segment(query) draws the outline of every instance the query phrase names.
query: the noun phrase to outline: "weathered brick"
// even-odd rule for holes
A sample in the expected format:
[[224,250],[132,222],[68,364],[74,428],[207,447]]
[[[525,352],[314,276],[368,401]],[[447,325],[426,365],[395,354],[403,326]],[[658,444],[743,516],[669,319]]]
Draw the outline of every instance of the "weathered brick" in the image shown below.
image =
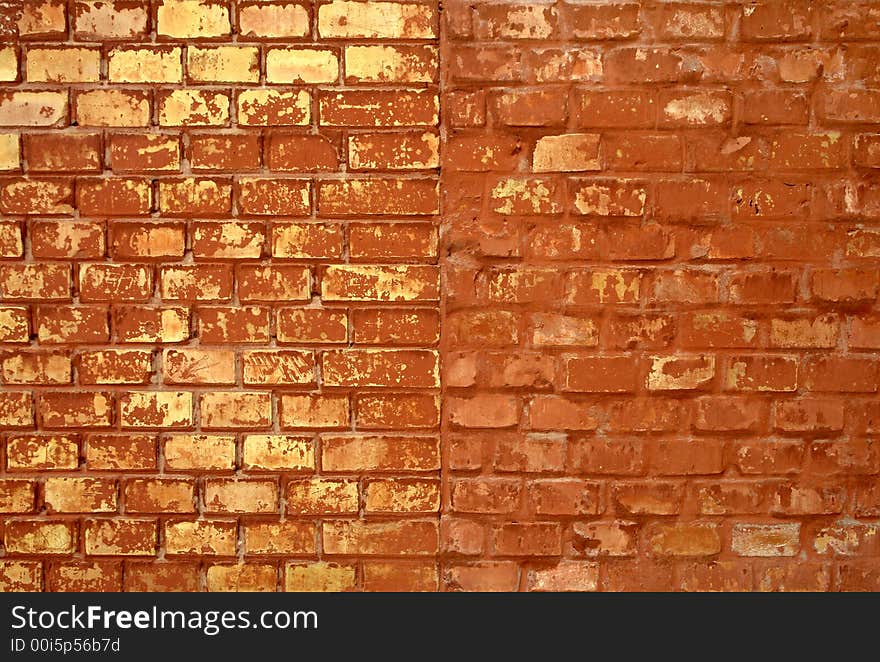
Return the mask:
[[111,83],[181,83],[183,79],[182,49],[178,47],[163,46],[147,47],[119,46],[110,51],[108,55],[108,76]]
[[235,437],[224,435],[189,435],[179,434],[170,436],[165,440],[164,449],[166,466],[174,470],[189,471],[193,470],[224,471],[231,471],[235,465]]
[[84,126],[109,127],[145,127],[150,124],[151,108],[151,95],[148,91],[108,89],[84,91],[75,94],[75,109],[77,124]]

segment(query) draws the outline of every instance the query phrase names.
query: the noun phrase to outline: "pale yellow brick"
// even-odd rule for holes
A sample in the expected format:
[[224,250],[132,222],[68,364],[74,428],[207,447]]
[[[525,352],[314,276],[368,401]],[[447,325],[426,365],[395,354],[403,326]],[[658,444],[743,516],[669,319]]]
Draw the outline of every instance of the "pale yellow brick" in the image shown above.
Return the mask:
[[181,59],[181,47],[145,47],[143,48],[116,48],[110,52],[108,62],[109,80],[114,83],[120,82],[139,83],[178,83],[182,81],[183,74]]
[[310,22],[308,12],[304,6],[292,3],[286,4],[255,4],[240,6],[238,10],[238,18],[241,37],[252,38],[254,37],[276,39],[308,36],[310,28]]
[[93,90],[79,94],[76,99],[76,112],[78,124],[85,126],[104,126],[127,127],[148,126],[150,122],[150,105],[149,100],[146,96],[126,91],[106,89],[108,90]]
[[164,447],[165,465],[167,469],[184,471],[195,470],[207,470],[224,471],[233,469],[235,465],[235,437],[230,435],[177,434],[169,436],[166,440]]
[[435,79],[438,67],[438,59],[437,48],[432,46],[407,46],[403,47],[380,45],[359,45],[345,47],[345,74],[348,79],[371,82],[401,82],[408,83],[431,82]]
[[231,34],[230,16],[226,3],[207,0],[162,0],[157,9],[157,32],[159,36],[178,38],[208,38],[224,36]]
[[187,55],[187,66],[189,79],[197,82],[259,82],[260,73],[259,58],[259,51],[258,47],[242,46],[223,46],[207,48],[200,48],[190,45]]
[[229,120],[229,96],[221,92],[185,89],[173,91],[162,99],[159,104],[159,125],[164,126],[220,126],[226,124]]
[[298,437],[286,435],[248,435],[244,438],[243,447],[243,467],[249,470],[282,471],[301,471],[314,469],[315,464],[314,447],[312,440],[306,437]]
[[17,91],[7,93],[0,98],[0,126],[53,126],[66,117],[68,110],[68,96],[66,92],[44,92]]
[[284,48],[270,50],[267,54],[266,66],[267,70],[267,82],[272,83],[331,83],[337,81],[339,68],[338,58],[334,50],[313,48]]
[[18,70],[18,60],[15,48],[11,46],[0,47],[0,81],[7,82],[17,80]]
[[320,36],[326,38],[379,38],[402,39],[427,39],[436,37],[436,20],[434,7],[429,4],[421,4],[373,1],[369,2],[340,0],[335,0],[329,4],[321,5],[318,10],[318,28]]
[[63,83],[86,82],[96,82],[100,80],[100,51],[92,48],[32,48],[28,49],[26,60],[26,77],[29,82],[50,82]]
[[347,564],[324,562],[314,562],[312,563],[291,563],[286,566],[285,575],[285,591],[292,592],[337,592],[354,590],[356,581],[355,568],[354,564]]
[[20,158],[19,135],[11,133],[2,133],[0,136],[0,170],[5,171],[20,169]]

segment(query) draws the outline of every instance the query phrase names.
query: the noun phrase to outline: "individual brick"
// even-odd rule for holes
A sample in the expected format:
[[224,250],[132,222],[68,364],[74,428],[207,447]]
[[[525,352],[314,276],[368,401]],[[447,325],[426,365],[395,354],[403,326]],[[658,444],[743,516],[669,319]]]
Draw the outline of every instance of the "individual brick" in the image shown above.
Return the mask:
[[308,216],[311,210],[310,189],[310,184],[307,180],[284,179],[242,178],[237,181],[237,197],[240,214],[251,216]]
[[285,590],[293,592],[338,592],[354,590],[356,583],[356,568],[355,564],[327,562],[321,561],[306,563],[288,563],[285,568]]
[[37,307],[35,315],[35,324],[39,341],[46,344],[90,343],[106,341],[109,337],[108,311],[105,307],[91,305],[89,306],[73,306]]
[[348,162],[350,168],[364,170],[421,170],[439,167],[439,138],[434,132],[409,132],[389,134],[356,134],[348,137]]
[[133,513],[188,513],[195,512],[195,483],[189,479],[167,478],[138,478],[125,481],[124,494],[126,512]]
[[66,478],[48,478],[45,484],[44,499],[49,512],[54,513],[86,513],[115,512],[117,508],[117,484],[111,480],[91,478]]
[[228,350],[207,350],[191,348],[180,349],[166,349],[163,355],[164,382],[168,384],[195,384],[218,385],[235,383],[235,353]]
[[224,259],[257,258],[261,257],[263,244],[265,240],[264,225],[258,222],[254,223],[227,221],[217,222],[198,222],[192,225],[192,251],[195,258],[214,259]]
[[226,181],[203,178],[186,178],[179,180],[167,180],[159,182],[158,193],[158,206],[163,213],[172,216],[194,215],[201,216],[225,216],[231,212],[232,202],[232,185]]
[[193,400],[192,393],[186,392],[162,391],[132,391],[121,396],[120,403],[121,424],[125,428],[185,428],[192,425],[193,407]]
[[143,46],[120,46],[111,50],[108,55],[108,77],[111,83],[181,83],[183,79],[182,49],[178,47],[164,46],[147,47]]
[[149,9],[146,4],[132,3],[125,0],[76,0],[74,7],[73,21],[75,38],[89,41],[136,40],[143,39],[148,34],[149,16]]
[[87,555],[102,556],[155,556],[158,543],[158,528],[156,520],[144,519],[85,519],[83,527],[83,533],[85,540],[85,550]]
[[187,39],[201,39],[227,36],[231,34],[231,28],[229,10],[225,3],[212,0],[162,0],[158,6],[156,14],[156,26],[158,36],[162,38]]
[[267,521],[247,522],[243,526],[245,553],[249,555],[313,555],[316,547],[316,539],[315,526],[312,522],[291,520],[280,522]]
[[435,521],[402,520],[390,522],[373,522],[334,520],[329,520],[322,523],[322,540],[325,553],[329,555],[346,555],[355,552],[361,555],[389,555],[402,556],[435,554],[438,548],[438,527]]
[[189,521],[165,521],[163,530],[166,553],[172,555],[215,556],[234,556],[236,548],[237,523],[229,521],[209,520],[201,520]]
[[35,215],[70,215],[73,211],[73,192],[70,180],[58,179],[40,179],[31,178],[26,179],[6,181],[0,190],[0,211],[6,214]]
[[81,300],[85,302],[102,301],[145,301],[151,298],[153,290],[153,271],[146,266],[123,264],[88,264],[80,267],[78,288]]
[[113,393],[105,392],[99,392],[79,391],[74,393],[55,391],[49,391],[41,394],[38,403],[37,411],[42,427],[49,429],[78,428],[99,428],[108,427],[113,423],[114,401]]
[[25,65],[26,78],[30,82],[71,83],[91,83],[98,82],[101,76],[100,71],[101,54],[97,48],[68,47],[33,47],[28,49]]
[[313,442],[309,438],[284,435],[270,435],[246,435],[243,444],[243,467],[251,471],[312,471],[315,467],[315,451]]
[[176,434],[170,436],[165,440],[164,449],[166,466],[172,470],[187,471],[231,471],[235,465],[235,437],[226,435],[192,435]]
[[322,299],[330,301],[372,301],[391,302],[424,301],[436,300],[439,295],[438,271],[432,266],[374,266],[370,265],[358,266],[339,266],[326,267],[321,282]]
[[400,437],[375,435],[350,437],[328,435],[323,437],[321,466],[326,471],[341,472],[406,471],[418,472],[435,471],[439,470],[439,446],[437,437]]
[[50,471],[76,469],[79,464],[79,445],[77,437],[62,435],[37,435],[25,434],[8,437],[6,444],[6,463],[9,470],[42,471]]
[[254,430],[268,427],[272,420],[272,403],[271,394],[258,392],[213,392],[201,394],[200,399],[200,412],[201,424],[204,429],[250,428]]
[[285,259],[314,259],[318,258],[331,259],[341,259],[343,250],[343,226],[336,224],[292,223],[288,224],[274,224],[272,228],[271,241],[271,249],[273,257]]
[[191,134],[189,142],[189,153],[188,157],[193,171],[248,171],[260,169],[260,141],[259,136],[248,134]]
[[89,435],[85,445],[86,466],[91,470],[100,471],[154,471],[157,467],[157,441],[155,437],[150,435],[127,435],[110,433]]
[[238,16],[239,36],[243,39],[280,39],[299,38],[308,36],[310,32],[310,20],[308,10],[305,5],[288,2],[243,2],[239,4],[237,12]]
[[158,121],[160,126],[222,126],[228,124],[230,115],[230,97],[227,93],[204,90],[182,89],[159,93],[157,98],[158,112]]
[[239,268],[237,273],[238,293],[241,300],[246,302],[257,301],[306,301],[310,299],[311,291],[311,278],[309,269],[304,267],[291,265],[255,266],[247,265]]
[[78,124],[82,126],[109,127],[145,127],[150,124],[151,114],[151,93],[143,90],[99,89],[79,92],[74,94],[76,119]]
[[297,134],[273,134],[267,140],[265,150],[265,159],[268,168],[273,171],[291,172],[306,171],[336,171],[339,166],[339,157],[337,149],[332,141],[322,136]]
[[214,513],[270,513],[278,510],[278,491],[276,481],[269,479],[239,479],[214,478],[205,480],[204,493],[204,501],[207,512]]
[[206,577],[206,589],[210,592],[275,592],[277,585],[277,570],[274,565],[264,564],[238,564],[236,565],[212,565],[207,568]]
[[326,91],[319,95],[319,116],[321,125],[330,126],[375,127],[424,126],[436,126],[439,112],[439,99],[434,89],[397,91],[379,90],[370,91],[356,90],[338,92]]
[[277,340],[281,343],[300,343],[313,344],[343,343],[348,341],[348,322],[346,312],[326,309],[296,308],[280,308],[277,314]]
[[240,126],[302,126],[308,124],[311,116],[310,103],[310,93],[304,90],[292,91],[284,91],[272,89],[262,90],[244,90],[237,95],[237,121]]
[[399,39],[429,39],[437,36],[437,17],[435,7],[429,4],[378,2],[372,2],[368,4],[343,0],[335,0],[318,8],[318,30],[321,38],[376,38]]
[[344,54],[345,66],[345,79],[347,83],[375,82],[380,83],[425,83],[436,82],[438,75],[438,55],[436,47],[419,45],[399,46],[373,45],[345,46]]
[[359,506],[359,489],[357,480],[344,479],[310,478],[293,480],[287,483],[285,494],[287,512],[297,516],[308,515],[357,514]]
[[30,554],[49,555],[70,554],[74,552],[78,536],[76,523],[69,521],[47,520],[12,520],[5,523],[4,532],[4,545],[8,553],[17,554]]
[[305,84],[334,83],[339,79],[339,59],[335,50],[318,48],[272,48],[266,52],[266,82],[273,84]]
[[577,171],[599,170],[599,136],[595,134],[567,134],[556,136],[546,136],[539,139],[536,144],[532,161],[532,172]]
[[77,357],[76,366],[80,384],[141,384],[149,382],[152,375],[153,356],[151,352],[143,350],[107,349],[81,353]]
[[132,216],[146,215],[151,211],[152,192],[149,180],[137,178],[118,179],[81,179],[78,183],[76,195],[76,205],[81,214],[99,216],[121,215]]
[[114,335],[118,342],[129,343],[178,343],[186,340],[190,337],[189,318],[189,309],[182,307],[119,306],[114,309],[115,314],[113,323]]
[[0,126],[34,126],[49,127],[54,126],[67,119],[69,110],[68,105],[68,95],[62,92],[52,91],[19,91],[13,90],[0,93]]
[[198,264],[194,265],[166,266],[160,270],[160,288],[163,299],[169,301],[221,301],[231,299],[233,287],[233,276],[231,267],[224,265]]
[[349,400],[347,396],[331,395],[304,395],[282,394],[280,402],[280,420],[282,429],[306,428],[307,429],[320,428],[339,429],[348,427],[350,418]]
[[259,82],[260,74],[260,62],[259,49],[255,47],[243,46],[236,46],[198,47],[193,46],[187,49],[187,74],[190,81],[200,83],[230,82],[253,83]]
[[101,170],[102,156],[101,138],[99,134],[49,134],[31,134],[24,137],[23,150],[28,163],[28,169],[32,172],[59,172],[73,171],[92,172]]
[[270,313],[268,308],[253,306],[242,306],[238,307],[200,307],[199,312],[199,334],[203,342],[212,343],[265,343],[269,341],[270,331]]
[[179,223],[112,222],[110,226],[110,239],[111,255],[120,260],[129,260],[142,261],[152,259],[182,258],[185,251],[185,227]]

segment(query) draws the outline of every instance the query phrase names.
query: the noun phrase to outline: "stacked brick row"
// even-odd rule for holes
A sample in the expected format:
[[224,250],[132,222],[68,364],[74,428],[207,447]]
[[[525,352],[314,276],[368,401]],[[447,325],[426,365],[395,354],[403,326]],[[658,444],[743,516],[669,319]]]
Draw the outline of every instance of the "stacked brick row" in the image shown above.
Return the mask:
[[3,590],[263,590],[436,589],[439,503],[439,268],[437,264],[438,20],[436,3],[167,0],[29,0],[0,4],[0,443],[0,531],[3,541],[0,582]]
[[880,3],[761,0],[721,2],[621,2],[445,3],[442,61],[444,93],[443,219],[445,236],[443,580],[449,589],[480,590],[848,590],[880,587],[880,401],[880,317],[878,307],[880,120]]

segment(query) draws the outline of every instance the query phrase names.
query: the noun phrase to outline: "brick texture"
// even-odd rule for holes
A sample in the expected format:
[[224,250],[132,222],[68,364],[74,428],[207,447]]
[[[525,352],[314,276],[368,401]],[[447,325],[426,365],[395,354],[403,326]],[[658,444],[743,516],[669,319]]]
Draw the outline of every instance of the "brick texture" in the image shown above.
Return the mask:
[[880,550],[880,275],[880,78],[880,2],[873,0],[631,0],[529,3],[404,0],[0,0],[0,591],[878,590]]
[[438,214],[439,210],[439,15],[437,2],[327,2],[223,0],[93,1],[26,0],[0,3],[0,428],[2,436],[0,590],[435,590],[439,587],[440,421]]
[[442,163],[444,258],[443,586],[450,590],[877,590],[880,448],[876,439],[880,366],[878,326],[877,173],[879,3],[834,1],[445,3],[441,57],[445,138]]

